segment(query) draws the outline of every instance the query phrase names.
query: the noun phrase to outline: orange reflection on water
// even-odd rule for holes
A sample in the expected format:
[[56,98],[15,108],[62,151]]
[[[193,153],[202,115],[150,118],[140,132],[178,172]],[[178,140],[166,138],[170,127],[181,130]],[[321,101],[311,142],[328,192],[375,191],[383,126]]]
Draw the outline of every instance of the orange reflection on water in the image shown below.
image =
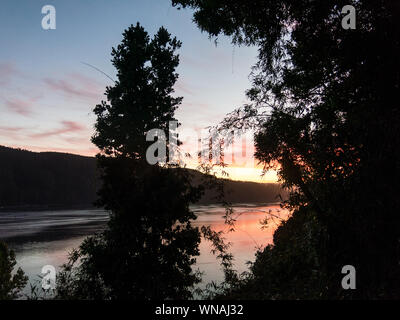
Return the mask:
[[[194,224],[195,226],[210,225],[214,231],[224,231],[224,236],[227,242],[231,242],[230,252],[234,255],[234,264],[235,268],[239,273],[248,270],[247,261],[254,261],[256,251],[273,242],[273,234],[280,222],[288,217],[288,211],[277,205],[253,206],[235,206],[233,215],[236,219],[235,226],[235,231],[229,233],[229,227],[225,224],[223,216],[224,212],[221,207],[203,206],[194,208],[199,217]],[[223,274],[216,256],[211,253],[212,247],[210,242],[203,240],[200,245],[200,256],[198,257],[196,266],[204,273],[203,278],[203,285],[212,281],[219,281],[223,280]],[[271,218],[268,221],[267,227],[263,228],[261,223],[267,216]]]

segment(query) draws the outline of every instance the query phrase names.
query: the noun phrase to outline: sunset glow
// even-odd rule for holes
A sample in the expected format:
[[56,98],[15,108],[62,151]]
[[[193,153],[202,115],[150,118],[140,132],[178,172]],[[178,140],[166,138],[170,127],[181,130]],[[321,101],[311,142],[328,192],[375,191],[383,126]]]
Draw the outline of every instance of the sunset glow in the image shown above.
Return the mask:
[[[183,13],[171,8],[169,3],[156,2],[156,6],[137,1],[116,1],[112,3],[103,3],[100,10],[92,11],[92,20],[85,19],[89,4],[79,3],[79,11],[75,7],[74,1],[64,1],[57,5],[57,9],[70,14],[58,17],[56,30],[49,32],[33,27],[37,25],[37,15],[30,2],[24,2],[17,12],[16,4],[8,3],[2,12],[8,12],[1,19],[19,26],[15,31],[15,38],[29,39],[16,45],[12,39],[6,36],[4,27],[0,32],[3,43],[0,55],[0,109],[2,116],[0,120],[0,145],[40,152],[51,151],[94,156],[98,150],[90,143],[95,119],[92,110],[104,98],[105,87],[112,84],[111,78],[116,79],[116,74],[110,61],[111,48],[119,44],[122,30],[138,20],[151,32],[163,25],[184,44],[180,52],[179,79],[175,87],[177,96],[183,96],[184,100],[176,115],[181,124],[180,131],[184,146],[192,151],[197,142],[197,133],[207,127],[218,124],[227,113],[246,102],[245,91],[251,85],[248,77],[251,66],[256,62],[256,48],[233,47],[228,38],[220,37],[217,46],[205,35],[198,32],[196,26],[191,23],[190,12]],[[261,179],[262,170],[253,163],[249,166],[233,164],[227,169],[231,179],[264,182],[276,181],[276,173],[269,173]],[[195,168],[198,164],[188,163],[189,167]],[[109,78],[94,68],[106,73]],[[98,21],[108,21],[104,25]]]

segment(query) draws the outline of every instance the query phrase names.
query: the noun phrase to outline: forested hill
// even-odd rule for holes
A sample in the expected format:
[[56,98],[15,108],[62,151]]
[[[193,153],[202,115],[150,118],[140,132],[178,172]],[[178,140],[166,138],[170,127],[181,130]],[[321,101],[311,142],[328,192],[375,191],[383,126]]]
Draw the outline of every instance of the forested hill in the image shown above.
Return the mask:
[[17,149],[13,149],[0,146],[0,207],[7,207],[11,206],[22,207],[75,207],[90,207],[95,199],[97,187],[99,186],[99,181],[96,176],[96,163],[94,158],[61,153],[49,152],[38,153]]
[[[52,152],[44,152],[40,153],[0,146],[0,209],[44,209],[49,208],[56,209],[92,207],[96,197],[96,191],[100,184],[98,177],[95,158],[69,154]],[[249,182],[231,181],[225,181],[228,192],[227,200],[235,203],[256,202],[261,203],[276,202],[278,194],[284,194],[279,185],[275,184],[265,184]],[[199,204],[207,204],[215,202],[213,192],[209,190],[201,200]],[[194,171],[196,180],[200,179],[201,173]]]

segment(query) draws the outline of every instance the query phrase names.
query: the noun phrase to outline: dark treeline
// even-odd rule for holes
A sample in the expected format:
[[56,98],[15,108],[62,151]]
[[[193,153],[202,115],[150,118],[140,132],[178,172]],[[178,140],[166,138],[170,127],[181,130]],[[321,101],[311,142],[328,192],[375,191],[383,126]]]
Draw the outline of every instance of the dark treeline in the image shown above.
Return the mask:
[[99,183],[96,172],[96,163],[94,158],[61,153],[49,152],[38,153],[29,151],[9,148],[0,146],[0,207],[38,207],[42,208],[51,207],[88,207],[92,205],[96,198],[96,193]]
[[[283,199],[286,199],[288,195],[287,191],[283,189],[281,185],[276,183],[261,183],[241,181],[236,181],[225,179],[223,180],[223,187],[225,191],[225,195],[224,199],[228,202],[233,204],[236,203],[268,203],[279,202]],[[216,203],[216,192],[213,188],[205,190],[203,195],[197,204],[209,204]],[[203,174],[195,170],[191,170],[192,175],[194,178],[194,183],[202,181]]]
[[[81,208],[92,207],[96,199],[96,193],[101,183],[99,177],[95,158],[63,153],[49,152],[40,153],[0,146],[0,210],[13,208],[18,209],[34,209]],[[282,197],[284,193],[279,184],[271,183],[266,184],[226,180],[227,200],[233,203],[256,202],[277,202],[279,193]],[[209,204],[215,202],[214,190],[207,190],[198,204]],[[202,173],[190,169],[195,183],[201,181]]]

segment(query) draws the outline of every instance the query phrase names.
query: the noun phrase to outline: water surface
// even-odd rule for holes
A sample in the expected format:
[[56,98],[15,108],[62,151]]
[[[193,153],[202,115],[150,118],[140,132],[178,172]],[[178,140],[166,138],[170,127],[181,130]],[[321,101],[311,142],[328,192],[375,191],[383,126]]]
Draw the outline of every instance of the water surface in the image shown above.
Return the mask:
[[[4,241],[15,251],[18,266],[22,268],[28,276],[31,283],[37,283],[43,265],[53,265],[57,269],[67,261],[68,254],[73,248],[77,248],[85,237],[103,229],[108,219],[108,212],[101,210],[73,210],[69,211],[23,212],[0,213],[0,240]],[[204,206],[193,206],[192,208],[198,217],[194,224],[195,226],[210,225],[214,231],[224,231],[226,241],[233,243],[230,250],[233,254],[235,267],[240,273],[248,269],[246,262],[253,261],[256,250],[272,242],[273,232],[279,222],[279,217],[286,219],[287,211],[281,209],[278,204],[268,205],[244,204],[234,206],[235,232],[228,232],[229,228],[224,222],[223,216],[225,212],[221,206],[210,205]],[[223,278],[223,274],[216,258],[211,252],[211,244],[207,241],[203,241],[200,245],[200,253],[195,268],[203,272],[203,281],[199,287],[203,287],[211,281],[220,282]],[[277,216],[269,221],[268,228],[262,228],[261,222],[267,215]],[[24,292],[29,293],[29,285]]]

